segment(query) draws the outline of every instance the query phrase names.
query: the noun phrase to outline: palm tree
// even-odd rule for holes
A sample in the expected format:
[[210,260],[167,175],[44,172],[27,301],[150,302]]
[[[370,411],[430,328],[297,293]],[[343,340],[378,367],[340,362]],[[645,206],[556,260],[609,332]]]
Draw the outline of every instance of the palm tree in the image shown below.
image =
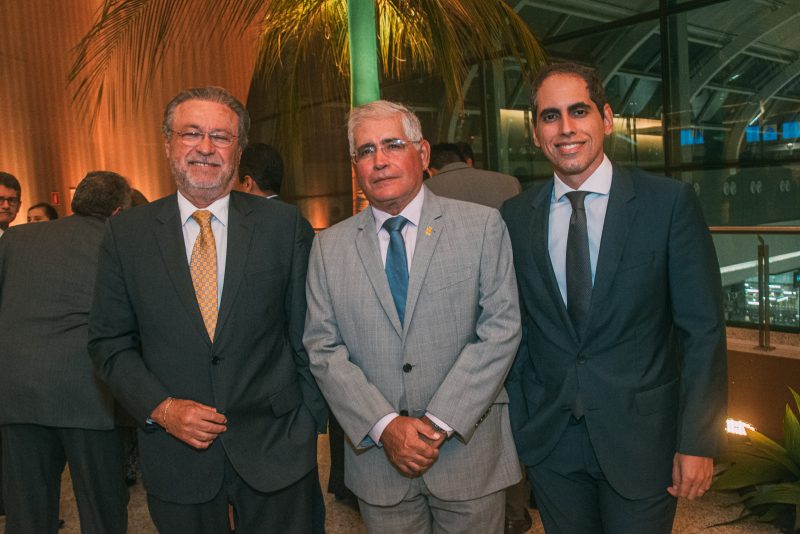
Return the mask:
[[[75,99],[90,116],[95,116],[105,98],[113,117],[115,110],[138,105],[147,94],[149,83],[158,73],[165,51],[176,42],[197,42],[198,35],[243,31],[258,22],[260,30],[259,49],[253,82],[278,81],[281,107],[278,119],[279,136],[292,148],[299,148],[299,109],[310,100],[308,85],[314,86],[313,97],[319,101],[346,99],[348,84],[353,67],[366,68],[376,73],[367,76],[368,83],[378,83],[374,78],[379,71],[385,81],[435,74],[441,77],[448,104],[455,109],[463,104],[462,84],[472,64],[487,59],[511,56],[517,60],[528,80],[544,61],[543,51],[525,23],[504,0],[374,0],[268,0],[104,0],[96,22],[76,47],[76,58],[70,74]],[[363,51],[350,50],[350,43],[373,42],[363,32],[377,34],[377,69],[372,69],[370,55],[364,60]],[[365,27],[359,24],[353,37],[349,33],[348,14],[354,15],[359,7],[359,23],[364,21],[365,7],[373,4],[377,31],[371,29],[368,15]],[[376,93],[368,90],[366,100],[373,99]]]

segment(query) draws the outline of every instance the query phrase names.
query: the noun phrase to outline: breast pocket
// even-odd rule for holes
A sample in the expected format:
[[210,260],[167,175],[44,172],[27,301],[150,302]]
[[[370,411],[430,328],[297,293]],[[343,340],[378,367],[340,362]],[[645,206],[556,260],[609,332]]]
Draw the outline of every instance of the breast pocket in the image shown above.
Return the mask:
[[629,271],[634,269],[652,266],[654,261],[655,255],[655,251],[648,251],[624,256],[621,260],[617,272],[621,273],[625,271]]
[[447,289],[470,280],[473,276],[473,271],[469,267],[456,270],[449,270],[443,273],[443,275],[434,282],[430,283],[430,292],[433,293]]
[[262,302],[269,301],[274,302],[276,298],[278,302],[282,301],[284,289],[284,276],[282,267],[278,265],[252,271],[245,273],[245,285],[244,289],[250,297],[254,298],[257,302]]

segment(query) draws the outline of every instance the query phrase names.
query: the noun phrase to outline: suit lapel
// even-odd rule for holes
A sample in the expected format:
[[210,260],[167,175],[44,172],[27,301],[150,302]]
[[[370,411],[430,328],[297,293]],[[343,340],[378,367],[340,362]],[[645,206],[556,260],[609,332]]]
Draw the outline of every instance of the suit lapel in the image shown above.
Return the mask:
[[243,278],[246,260],[251,243],[253,227],[247,220],[252,208],[238,195],[231,193],[228,221],[227,250],[225,268],[225,275],[215,338],[218,339],[230,314]]
[[173,195],[164,205],[157,218],[157,225],[155,229],[156,239],[165,265],[165,269],[173,284],[179,299],[191,321],[209,345],[211,342],[205,327],[195,294],[188,263],[177,202],[177,196]]
[[628,171],[614,166],[612,181],[597,263],[589,318],[595,317],[601,311],[596,308],[598,302],[603,302],[613,282],[617,269],[636,211],[636,203],[630,201],[635,198],[635,191]]
[[409,325],[430,263],[440,237],[444,229],[444,221],[440,202],[435,195],[425,188],[424,197],[419,226],[417,230],[417,236],[411,268],[409,275],[409,283],[406,306],[406,318],[405,325]]
[[357,251],[375,293],[380,304],[398,335],[402,337],[403,328],[399,320],[381,258],[374,218],[371,209],[367,208],[356,216],[359,217],[355,243]]
[[529,234],[532,238],[531,252],[545,286],[547,292],[551,297],[554,308],[558,313],[566,329],[576,342],[578,338],[568,313],[559,289],[550,257],[548,244],[549,228],[549,214],[553,189],[553,181],[551,180],[548,186],[542,187],[538,194],[534,197],[532,204],[533,212],[530,222]]

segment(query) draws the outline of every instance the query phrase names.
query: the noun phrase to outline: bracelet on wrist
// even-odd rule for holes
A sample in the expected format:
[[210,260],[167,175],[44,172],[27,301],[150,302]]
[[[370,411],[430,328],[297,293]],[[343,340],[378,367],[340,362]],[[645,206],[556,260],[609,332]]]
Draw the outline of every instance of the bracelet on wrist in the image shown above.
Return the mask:
[[169,434],[169,430],[167,424],[167,415],[169,408],[174,400],[174,397],[168,397],[165,403],[164,407],[162,411],[162,425]]

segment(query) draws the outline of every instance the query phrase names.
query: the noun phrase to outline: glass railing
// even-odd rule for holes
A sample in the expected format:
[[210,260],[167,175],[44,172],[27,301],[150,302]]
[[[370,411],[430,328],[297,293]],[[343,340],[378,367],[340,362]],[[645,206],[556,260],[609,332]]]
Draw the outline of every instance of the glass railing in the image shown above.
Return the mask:
[[800,226],[710,226],[719,260],[722,280],[725,318],[728,326],[759,328],[759,346],[766,349],[770,348],[770,331],[800,332]]

